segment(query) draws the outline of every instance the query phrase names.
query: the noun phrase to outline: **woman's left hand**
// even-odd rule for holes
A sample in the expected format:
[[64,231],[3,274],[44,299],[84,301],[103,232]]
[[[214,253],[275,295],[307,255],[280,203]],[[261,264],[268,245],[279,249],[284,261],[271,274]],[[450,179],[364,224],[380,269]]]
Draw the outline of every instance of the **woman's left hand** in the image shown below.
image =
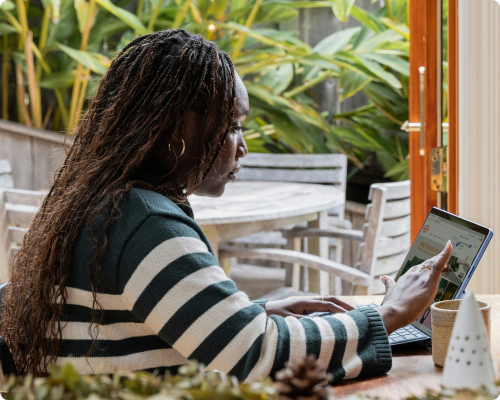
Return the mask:
[[354,309],[354,307],[347,303],[340,300],[334,296],[317,296],[313,298],[290,298],[282,300],[268,301],[265,305],[265,309],[268,316],[273,315],[278,315],[284,317],[293,316],[291,317],[301,318],[315,312],[343,313]]

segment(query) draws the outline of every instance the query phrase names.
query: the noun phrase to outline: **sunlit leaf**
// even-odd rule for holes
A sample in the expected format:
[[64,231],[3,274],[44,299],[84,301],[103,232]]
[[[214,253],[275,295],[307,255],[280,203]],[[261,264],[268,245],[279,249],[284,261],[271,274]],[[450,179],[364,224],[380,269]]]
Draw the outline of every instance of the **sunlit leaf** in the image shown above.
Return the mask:
[[398,23],[388,18],[381,18],[380,21],[393,30],[397,32],[408,40],[410,40],[410,31],[408,26],[407,25]]
[[333,12],[337,18],[338,19],[343,22],[347,22],[349,18],[349,16],[355,0],[331,0]]
[[137,16],[126,10],[122,8],[116,6],[108,0],[95,0],[98,4],[120,19],[140,34],[143,35],[149,33],[147,29]]
[[292,20],[298,17],[299,13],[295,8],[278,5],[273,5],[271,6],[268,5],[261,7],[254,22],[255,23],[284,22]]
[[352,17],[359,21],[363,25],[369,28],[375,32],[379,33],[385,29],[384,25],[372,14],[354,5],[351,10]]
[[373,52],[382,45],[386,43],[395,43],[402,42],[403,38],[400,34],[392,30],[388,29],[383,32],[379,34],[368,37],[363,42],[359,43],[356,47],[356,53],[363,52]]
[[6,0],[1,3],[0,4],[0,9],[7,11],[13,10],[15,8],[15,4],[11,1],[10,0]]
[[75,26],[78,22],[77,21],[77,12],[74,7],[74,0],[62,0],[60,7],[60,18],[58,24],[49,24],[47,39],[47,45],[50,45],[55,42],[61,42],[67,39],[75,30]]
[[350,28],[336,32],[328,36],[319,42],[312,50],[322,55],[332,55],[339,51],[343,50],[351,40],[354,35],[359,32],[360,28],[356,27],[354,28]]
[[376,53],[363,53],[363,58],[372,60],[391,68],[391,69],[404,75],[405,76],[409,76],[409,62],[399,57],[393,55]]
[[65,53],[70,57],[76,61],[82,63],[86,67],[90,69],[94,72],[101,75],[105,74],[107,69],[106,65],[107,61],[108,61],[106,57],[101,54],[77,50],[67,46],[57,43],[57,46]]
[[59,22],[60,18],[60,13],[61,1],[59,0],[42,0],[42,3],[45,9],[49,9],[51,18],[53,23],[56,24]]
[[228,0],[213,0],[208,10],[207,14],[208,18],[218,19],[223,14],[227,7]]
[[380,64],[369,59],[364,55],[360,55],[358,59],[362,60],[365,66],[370,69],[370,71],[386,82],[390,85],[397,89],[403,88],[401,82],[391,73],[385,70]]
[[263,86],[245,81],[245,84],[249,95],[254,97],[266,105],[278,109],[286,109],[297,114],[297,117],[308,123],[316,126],[324,130],[328,130],[329,127],[326,121],[320,116],[318,112],[311,107],[305,105],[271,92]]
[[88,16],[89,6],[89,2],[88,2],[84,0],[74,0],[74,9],[75,9],[78,22],[78,26],[80,33],[83,33],[85,29],[85,24],[87,20]]

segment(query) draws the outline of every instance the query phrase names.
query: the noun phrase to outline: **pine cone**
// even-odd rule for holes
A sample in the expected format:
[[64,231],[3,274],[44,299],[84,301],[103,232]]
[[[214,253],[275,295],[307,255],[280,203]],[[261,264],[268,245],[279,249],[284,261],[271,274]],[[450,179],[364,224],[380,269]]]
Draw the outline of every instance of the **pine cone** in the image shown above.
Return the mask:
[[277,387],[277,393],[280,400],[328,400],[332,395],[332,389],[328,382],[332,377],[331,374],[326,374],[324,368],[319,367],[315,355],[308,355],[302,362],[293,364],[288,364],[286,368],[276,373]]

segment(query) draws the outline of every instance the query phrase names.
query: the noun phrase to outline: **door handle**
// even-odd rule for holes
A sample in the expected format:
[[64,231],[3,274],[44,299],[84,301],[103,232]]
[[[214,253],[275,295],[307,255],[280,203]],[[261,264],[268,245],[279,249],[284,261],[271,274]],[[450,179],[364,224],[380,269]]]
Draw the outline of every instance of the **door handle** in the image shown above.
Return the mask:
[[419,152],[421,156],[425,156],[425,111],[424,109],[425,105],[424,101],[425,97],[425,68],[426,67],[422,66],[419,68],[420,98],[420,150]]

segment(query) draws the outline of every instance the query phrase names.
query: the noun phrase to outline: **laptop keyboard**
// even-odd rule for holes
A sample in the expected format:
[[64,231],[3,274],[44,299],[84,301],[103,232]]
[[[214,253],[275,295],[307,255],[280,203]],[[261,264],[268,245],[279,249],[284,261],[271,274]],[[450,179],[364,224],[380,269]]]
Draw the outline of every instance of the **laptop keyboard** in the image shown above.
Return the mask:
[[[407,326],[399,329],[395,331],[388,337],[390,344],[396,344],[408,342],[412,342],[426,339],[430,339],[430,337],[412,326],[411,324]],[[378,304],[372,304],[356,307],[358,308],[367,307],[374,308],[378,308]]]

